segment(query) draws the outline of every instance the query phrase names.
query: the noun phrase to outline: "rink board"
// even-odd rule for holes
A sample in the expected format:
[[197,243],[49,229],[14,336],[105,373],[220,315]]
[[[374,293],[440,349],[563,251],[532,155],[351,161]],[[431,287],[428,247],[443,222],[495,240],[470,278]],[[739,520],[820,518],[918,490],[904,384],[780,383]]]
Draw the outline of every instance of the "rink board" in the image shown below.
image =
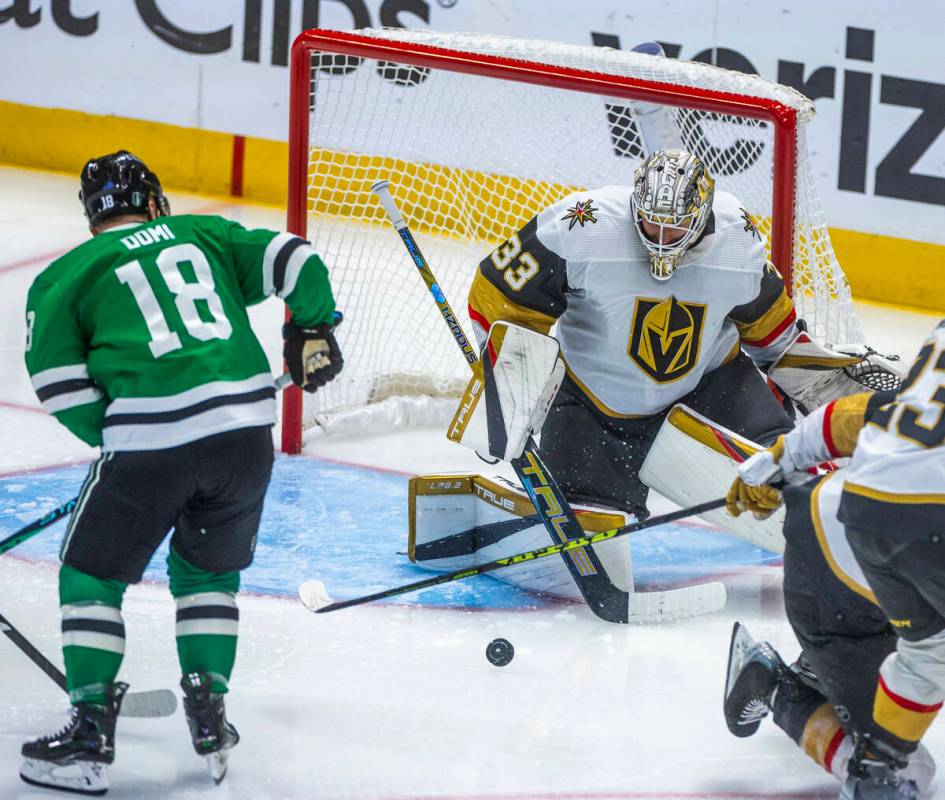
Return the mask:
[[[315,577],[322,579],[336,599],[363,595],[432,575],[407,560],[407,476],[304,457],[277,456],[253,565],[243,573],[242,590],[261,594],[294,595],[299,582]],[[670,524],[634,535],[632,549],[637,586],[644,589],[682,584],[739,571],[747,567],[780,564],[780,557],[697,523]],[[7,536],[77,494],[88,468],[80,465],[0,477],[0,537]],[[392,599],[392,603],[473,609],[500,608],[534,608],[561,602],[527,593],[484,575]],[[12,555],[55,563],[66,523],[60,522],[18,547]],[[145,579],[166,583],[167,540],[149,564]]]

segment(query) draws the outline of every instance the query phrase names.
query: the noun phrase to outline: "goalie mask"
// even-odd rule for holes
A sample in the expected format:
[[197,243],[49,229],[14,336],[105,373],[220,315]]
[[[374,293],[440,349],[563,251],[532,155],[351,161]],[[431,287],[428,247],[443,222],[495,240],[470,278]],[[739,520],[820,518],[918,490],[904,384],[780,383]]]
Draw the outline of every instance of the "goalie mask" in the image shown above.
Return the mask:
[[635,171],[631,204],[636,232],[649,255],[652,276],[657,280],[667,280],[673,273],[686,249],[696,242],[705,229],[711,211],[714,192],[714,181],[699,157],[684,150],[672,149],[657,151],[645,159]]
[[170,212],[169,202],[164,194],[158,177],[139,159],[128,151],[123,150],[88,161],[81,172],[79,198],[82,203],[91,228],[112,217],[129,214],[149,215],[149,200],[154,200],[157,207],[157,216],[168,216]]

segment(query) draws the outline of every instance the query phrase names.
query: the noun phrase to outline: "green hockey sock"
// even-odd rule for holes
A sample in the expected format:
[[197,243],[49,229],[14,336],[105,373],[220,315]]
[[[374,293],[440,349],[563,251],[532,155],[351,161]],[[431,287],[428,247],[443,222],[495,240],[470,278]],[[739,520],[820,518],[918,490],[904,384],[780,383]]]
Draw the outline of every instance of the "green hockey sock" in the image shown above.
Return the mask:
[[59,590],[62,615],[62,641],[68,692],[72,703],[84,702],[105,704],[109,687],[117,676],[123,657],[125,645],[125,631],[120,609],[127,584],[116,580],[99,579],[63,564],[59,574]]
[[214,573],[202,570],[187,562],[172,546],[167,561],[171,594],[177,603],[176,634],[178,654],[182,673],[203,672],[211,678],[213,692],[226,692],[235,659],[239,616],[235,595],[239,588],[239,572]]

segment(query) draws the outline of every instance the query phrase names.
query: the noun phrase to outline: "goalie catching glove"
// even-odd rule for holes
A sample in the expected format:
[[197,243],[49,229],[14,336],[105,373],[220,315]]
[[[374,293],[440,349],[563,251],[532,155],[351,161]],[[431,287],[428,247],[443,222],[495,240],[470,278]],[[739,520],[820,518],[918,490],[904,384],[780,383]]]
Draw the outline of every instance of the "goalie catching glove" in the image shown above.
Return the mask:
[[473,364],[473,374],[447,432],[448,439],[495,458],[510,461],[521,456],[529,436],[539,431],[562,381],[565,369],[559,354],[559,344],[554,338],[505,321],[496,321],[491,325],[481,360]]
[[809,414],[815,409],[839,398],[867,390],[898,390],[903,377],[894,357],[885,357],[862,345],[841,346],[842,350],[830,350],[813,341],[806,333],[801,332],[767,372],[768,376],[796,405],[803,414]]
[[284,341],[283,356],[293,382],[307,392],[313,392],[335,378],[342,369],[344,362],[333,332],[342,321],[342,313],[335,310],[333,323],[324,323],[314,326],[300,326],[289,320],[283,325],[283,337]]

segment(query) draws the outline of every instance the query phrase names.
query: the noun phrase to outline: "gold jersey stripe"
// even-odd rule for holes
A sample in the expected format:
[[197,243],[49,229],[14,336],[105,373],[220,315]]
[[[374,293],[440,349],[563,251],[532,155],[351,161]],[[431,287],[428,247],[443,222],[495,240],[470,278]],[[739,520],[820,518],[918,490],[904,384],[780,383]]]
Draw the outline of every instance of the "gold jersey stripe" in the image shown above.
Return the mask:
[[589,399],[600,412],[609,417],[619,419],[636,419],[644,417],[649,415],[631,414],[623,414],[612,409],[596,396],[577,376],[566,362],[565,366],[567,375],[584,395]]
[[838,398],[833,404],[828,421],[830,438],[834,448],[841,456],[848,456],[853,453],[859,432],[865,426],[865,416],[868,404],[873,393],[868,392]]
[[507,297],[477,270],[469,294],[469,307],[490,323],[500,320],[512,322],[547,335],[555,321],[553,317],[516,304]]
[[750,345],[757,342],[762,342],[786,320],[794,310],[793,302],[783,289],[770,307],[758,318],[751,322],[735,322],[741,340]]
[[818,544],[823,556],[829,567],[839,581],[852,591],[875,605],[879,605],[877,598],[872,591],[849,576],[842,568],[834,557],[829,545],[819,508],[819,499],[820,493],[828,481],[836,478],[842,472],[836,471],[831,473],[818,483],[811,494],[810,505],[810,513]]
[[945,504],[945,494],[931,493],[914,494],[886,492],[846,481],[845,486],[845,491],[870,499],[890,504],[910,505],[923,504]]

